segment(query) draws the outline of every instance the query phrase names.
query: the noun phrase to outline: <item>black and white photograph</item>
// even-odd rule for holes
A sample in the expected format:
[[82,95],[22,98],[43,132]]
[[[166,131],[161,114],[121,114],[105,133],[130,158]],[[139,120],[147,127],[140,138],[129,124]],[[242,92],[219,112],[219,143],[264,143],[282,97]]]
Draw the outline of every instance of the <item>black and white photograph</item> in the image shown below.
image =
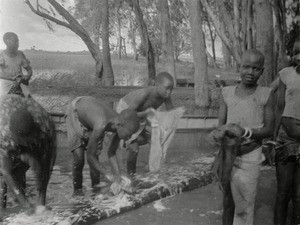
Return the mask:
[[0,225],[292,225],[300,225],[300,0],[0,0]]

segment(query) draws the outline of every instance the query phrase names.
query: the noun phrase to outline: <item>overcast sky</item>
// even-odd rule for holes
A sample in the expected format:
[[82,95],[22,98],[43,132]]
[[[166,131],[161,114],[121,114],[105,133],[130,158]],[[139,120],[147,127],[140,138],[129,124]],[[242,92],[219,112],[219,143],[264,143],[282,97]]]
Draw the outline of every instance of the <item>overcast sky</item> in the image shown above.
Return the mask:
[[[34,14],[24,2],[23,0],[0,0],[0,50],[5,48],[2,38],[4,33],[10,31],[15,32],[19,36],[20,46],[20,50],[29,49],[33,46],[36,46],[36,49],[40,49],[54,51],[76,51],[87,50],[85,44],[72,32],[66,28],[56,25],[54,25],[55,32],[50,32],[42,18]],[[33,0],[33,6],[35,1]],[[71,2],[71,0],[66,1]]]

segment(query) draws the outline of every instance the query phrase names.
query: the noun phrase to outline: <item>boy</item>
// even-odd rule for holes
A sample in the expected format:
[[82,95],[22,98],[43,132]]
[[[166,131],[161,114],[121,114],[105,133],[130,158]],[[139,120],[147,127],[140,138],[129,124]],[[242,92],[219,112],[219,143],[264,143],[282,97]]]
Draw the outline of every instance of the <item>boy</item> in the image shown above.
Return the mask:
[[167,111],[174,109],[174,107],[171,98],[171,94],[174,86],[174,82],[172,77],[169,73],[165,72],[160,72],[156,77],[155,82],[155,86],[136,90],[129,93],[120,100],[116,106],[116,111],[118,112],[126,108],[136,110],[138,115],[140,119],[140,127],[137,133],[134,134],[131,139],[128,147],[127,160],[127,174],[131,175],[136,173],[136,165],[139,148],[139,144],[145,144],[150,141],[150,135],[149,126],[145,127],[146,125],[146,119],[147,115],[151,112],[151,108],[157,109],[159,107],[164,103]]
[[112,179],[107,173],[106,169],[98,162],[98,156],[101,152],[102,148],[102,143],[106,132],[111,132],[115,133],[110,144],[108,151],[108,155],[114,174],[114,181],[120,184],[121,181],[119,168],[116,157],[116,150],[121,139],[127,139],[138,130],[139,124],[139,120],[135,111],[131,110],[124,110],[119,114],[114,111],[103,102],[92,97],[85,96],[81,97],[78,97],[71,102],[67,110],[67,118],[66,119],[69,148],[73,154],[73,184],[74,190],[73,195],[83,195],[82,186],[82,172],[84,165],[84,152],[86,147],[87,153],[87,160],[90,167],[90,171],[92,187],[95,187],[100,181],[100,173],[104,174],[110,180]]
[[4,178],[4,183],[2,179],[0,190],[0,215],[3,207],[6,208],[7,189],[11,191],[13,194],[23,206],[31,206],[25,195],[26,181],[26,171],[31,167],[36,174],[36,180],[38,195],[38,205],[45,205],[46,201],[46,192],[48,184],[56,158],[56,142],[55,125],[50,116],[45,109],[31,98],[26,98],[16,95],[5,95],[0,98],[0,125],[1,129],[0,136],[0,173]]
[[293,204],[293,208],[291,224],[300,224],[300,99],[300,37],[298,37],[293,46],[293,65],[282,69],[279,73],[279,80],[277,110],[278,113],[276,121],[278,131],[274,132],[278,147],[276,149],[276,161],[277,191],[274,218],[274,224],[285,224],[287,219],[289,202],[292,198]]
[[[18,36],[12,32],[8,32],[3,35],[3,40],[6,46],[5,50],[0,52],[0,96],[8,94],[16,94],[23,95],[22,90],[20,86],[21,83],[27,85],[32,75],[32,69],[29,60],[25,57],[24,53],[18,50],[19,46],[19,41]],[[22,69],[23,67],[27,72],[26,76],[23,74]]]
[[230,183],[224,188],[223,209],[222,221],[224,225],[227,224],[241,225],[245,224],[249,225],[253,224],[255,199],[260,166],[262,162],[262,139],[272,136],[274,115],[273,112],[273,97],[270,88],[258,86],[257,82],[263,72],[264,60],[263,54],[257,50],[247,50],[242,57],[241,70],[240,68],[241,83],[236,86],[230,86],[222,88],[222,95],[220,103],[219,116],[219,126],[226,124],[233,123],[238,125],[243,128],[240,133],[246,139],[241,145],[241,149],[238,153],[233,166]]

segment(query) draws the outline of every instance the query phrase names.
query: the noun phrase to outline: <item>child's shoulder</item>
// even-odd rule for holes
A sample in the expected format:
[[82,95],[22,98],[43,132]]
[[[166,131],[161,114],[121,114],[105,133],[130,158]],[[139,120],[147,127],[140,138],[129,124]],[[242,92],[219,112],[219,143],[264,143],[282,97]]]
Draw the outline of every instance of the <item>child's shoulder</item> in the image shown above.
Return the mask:
[[232,86],[226,86],[221,88],[223,89],[221,89],[223,97],[225,97],[229,95],[231,94],[229,93],[234,93],[235,89],[236,89],[236,85]]
[[296,78],[298,81],[299,77],[296,73],[296,71],[294,67],[286,67],[282,69],[279,73],[280,78],[283,83],[286,84],[288,82],[293,82]]

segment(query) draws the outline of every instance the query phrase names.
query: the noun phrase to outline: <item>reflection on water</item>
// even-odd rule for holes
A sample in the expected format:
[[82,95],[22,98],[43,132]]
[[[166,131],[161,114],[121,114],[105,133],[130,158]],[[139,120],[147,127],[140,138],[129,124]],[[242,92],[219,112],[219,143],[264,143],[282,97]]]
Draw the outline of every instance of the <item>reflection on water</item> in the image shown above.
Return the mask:
[[[136,183],[133,179],[133,184],[137,189],[136,195],[134,201],[139,204],[144,201],[143,199],[147,194],[155,190],[154,186],[157,185],[159,193],[164,188],[168,189],[169,193],[173,194],[180,193],[183,186],[176,186],[182,182],[188,183],[188,180],[193,177],[199,177],[202,171],[207,170],[212,161],[213,157],[207,157],[208,161],[206,162],[203,157],[203,152],[198,149],[172,150],[167,154],[167,163],[166,170],[157,174],[145,174],[148,156],[149,152],[146,150],[141,150],[139,156],[137,166],[137,170],[139,173],[136,177],[138,182]],[[85,195],[83,198],[75,199],[71,196],[73,191],[72,178],[72,174],[71,170],[72,166],[72,154],[65,149],[58,149],[58,154],[55,166],[48,186],[47,195],[47,205],[51,207],[57,214],[55,215],[61,216],[62,213],[69,217],[76,214],[81,207],[82,210],[82,204],[90,203],[94,204],[95,202],[94,197],[100,193],[98,189],[96,193],[91,187],[89,168],[86,162],[83,171],[83,190]],[[35,203],[36,193],[35,177],[33,173],[30,169],[27,173],[27,194],[30,198],[31,202]],[[124,172],[125,158],[126,152],[118,151],[118,158],[121,163],[121,168]],[[109,168],[109,164],[106,157],[106,152],[101,152],[100,161],[108,170]],[[108,183],[106,183],[106,188],[101,188],[101,194],[108,190]],[[84,210],[80,212],[86,213],[87,216],[94,212]],[[99,215],[103,216],[102,212],[96,210],[95,215]],[[112,211],[115,206],[109,207],[110,213],[116,213]],[[104,207],[98,202],[96,202],[99,208]],[[81,213],[80,218],[84,218]],[[89,206],[89,209],[94,208]],[[109,202],[112,200],[106,200]],[[78,204],[84,202],[80,205]]]

